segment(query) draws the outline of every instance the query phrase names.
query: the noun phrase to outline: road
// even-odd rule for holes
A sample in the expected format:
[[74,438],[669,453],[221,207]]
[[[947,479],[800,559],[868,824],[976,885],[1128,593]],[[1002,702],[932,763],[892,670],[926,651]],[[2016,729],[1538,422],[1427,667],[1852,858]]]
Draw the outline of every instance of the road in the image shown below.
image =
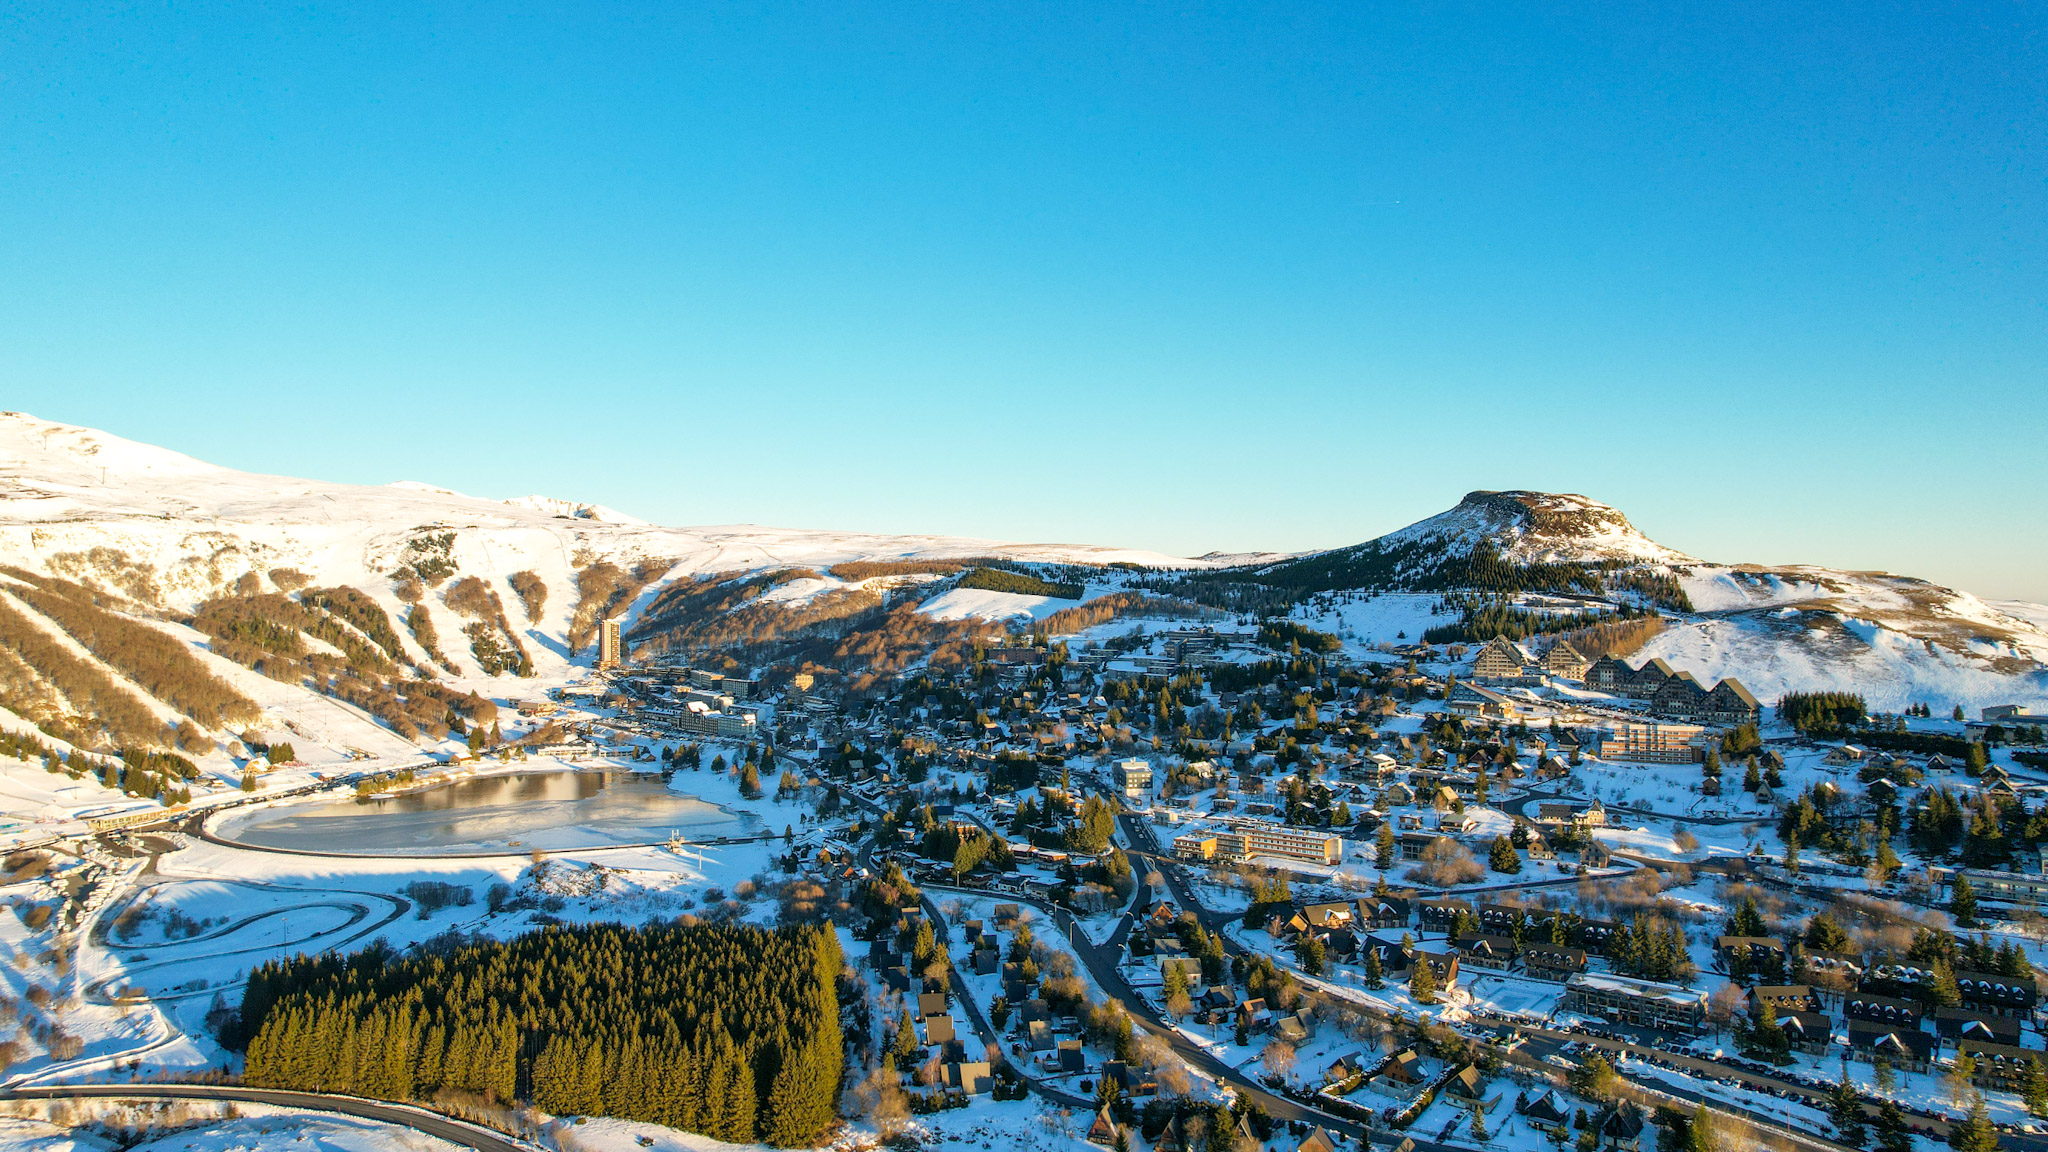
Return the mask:
[[339,1113],[407,1127],[480,1152],[534,1152],[534,1146],[469,1123],[426,1110],[348,1096],[221,1085],[161,1084],[78,1085],[0,1090],[0,1099],[40,1099],[85,1098],[223,1100]]

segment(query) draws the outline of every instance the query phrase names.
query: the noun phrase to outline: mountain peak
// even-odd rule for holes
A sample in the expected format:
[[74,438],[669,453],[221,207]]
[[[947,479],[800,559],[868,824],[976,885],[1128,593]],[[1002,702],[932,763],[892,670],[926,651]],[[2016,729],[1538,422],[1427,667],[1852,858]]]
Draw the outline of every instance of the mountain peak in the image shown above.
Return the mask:
[[1411,544],[1430,539],[1465,549],[1486,541],[1506,557],[1519,562],[1586,562],[1612,559],[1652,563],[1695,563],[1692,557],[1652,541],[1637,530],[1622,512],[1604,503],[1579,494],[1516,490],[1468,492],[1454,508],[1380,538],[1379,543],[1390,545]]

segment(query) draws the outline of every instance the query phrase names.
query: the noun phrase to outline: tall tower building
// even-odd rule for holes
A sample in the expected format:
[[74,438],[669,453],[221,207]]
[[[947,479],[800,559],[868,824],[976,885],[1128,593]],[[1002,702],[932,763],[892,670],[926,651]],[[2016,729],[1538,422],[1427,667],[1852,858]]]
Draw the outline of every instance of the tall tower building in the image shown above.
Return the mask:
[[620,664],[623,654],[621,631],[621,621],[617,618],[608,618],[600,622],[598,641],[598,668],[615,668]]

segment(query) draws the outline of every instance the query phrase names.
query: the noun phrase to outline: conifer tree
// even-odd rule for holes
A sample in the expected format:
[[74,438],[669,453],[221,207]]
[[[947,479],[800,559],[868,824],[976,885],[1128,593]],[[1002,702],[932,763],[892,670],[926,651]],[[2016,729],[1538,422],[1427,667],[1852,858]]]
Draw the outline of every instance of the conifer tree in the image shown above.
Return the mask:
[[1433,966],[1423,954],[1417,953],[1414,958],[1410,982],[1410,994],[1413,1000],[1419,1004],[1427,1005],[1437,1003],[1438,981],[1433,970]]

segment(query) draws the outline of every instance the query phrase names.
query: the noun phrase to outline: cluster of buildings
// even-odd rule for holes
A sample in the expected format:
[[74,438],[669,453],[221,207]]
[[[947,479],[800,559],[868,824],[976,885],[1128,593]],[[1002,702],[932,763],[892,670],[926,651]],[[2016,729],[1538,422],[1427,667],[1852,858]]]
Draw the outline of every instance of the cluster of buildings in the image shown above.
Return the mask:
[[1660,657],[1635,668],[1612,657],[1603,657],[1588,668],[1583,681],[1588,688],[1647,702],[1651,712],[1670,719],[1724,727],[1758,723],[1762,711],[1759,702],[1739,681],[1729,676],[1707,688],[1690,672],[1676,671]]
[[[1881,1059],[1898,1070],[1927,1071],[1938,1062],[1944,1049],[1974,1062],[1973,1081],[1980,1087],[2014,1091],[2033,1060],[2048,1063],[2048,1051],[2025,1045],[2023,1025],[2033,1018],[2041,999],[2036,977],[1965,971],[1953,973],[1959,1003],[1928,1011],[1920,986],[1934,974],[1921,969],[1891,965],[1867,967],[1855,957],[1812,955],[1807,964],[1845,973],[1854,985],[1851,991],[1825,991],[1804,983],[1759,984],[1749,988],[1747,1008],[1752,1018],[1761,1018],[1767,1005],[1792,1049],[1820,1056],[1844,1047],[1849,1058],[1871,1064]],[[1782,971],[1788,956],[1786,942],[1778,937],[1719,937],[1716,950],[1732,967]]]
[[698,736],[742,741],[751,740],[761,734],[766,717],[773,715],[758,701],[759,685],[753,680],[690,667],[670,668],[650,667],[631,674],[614,676],[611,683],[630,700],[632,720],[665,736]]
[[1554,680],[1581,683],[1588,688],[1646,702],[1651,713],[1666,720],[1721,727],[1758,722],[1761,712],[1760,703],[1736,678],[1725,678],[1708,687],[1689,672],[1676,671],[1660,657],[1636,668],[1608,655],[1592,661],[1566,641],[1558,641],[1539,660],[1518,644],[1501,636],[1488,641],[1473,660],[1472,685],[1461,685],[1446,702],[1453,713],[1515,720],[1528,706],[1495,689],[1512,686],[1545,686]]
[[1171,850],[1176,859],[1191,863],[1229,862],[1266,858],[1333,866],[1342,861],[1344,841],[1341,836],[1317,830],[1292,827],[1268,821],[1241,820],[1230,823],[1227,831],[1194,832],[1174,837]]

